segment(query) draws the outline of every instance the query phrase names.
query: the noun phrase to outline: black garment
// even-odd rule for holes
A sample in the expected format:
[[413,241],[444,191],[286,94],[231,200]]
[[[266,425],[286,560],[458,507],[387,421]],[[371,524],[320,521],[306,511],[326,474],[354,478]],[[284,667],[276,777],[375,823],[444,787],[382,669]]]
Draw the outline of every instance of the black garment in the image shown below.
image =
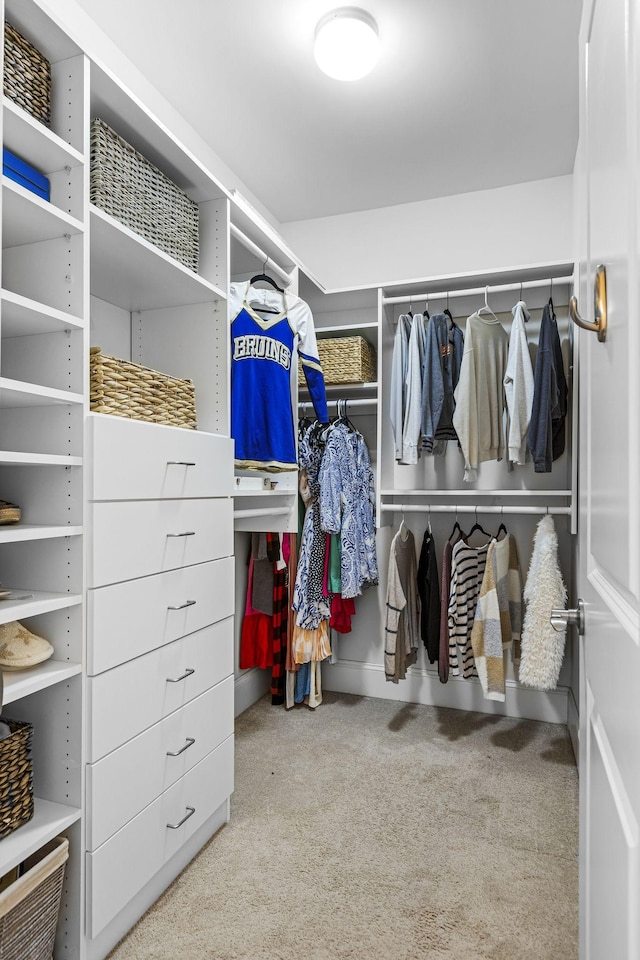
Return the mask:
[[563,360],[555,313],[552,313],[548,303],[543,310],[534,378],[534,393],[531,419],[528,432],[528,446],[534,461],[534,469],[536,473],[551,472],[552,462],[558,459],[565,450],[565,423],[568,391],[564,370]]
[[418,566],[417,583],[421,604],[420,623],[421,637],[427,651],[430,663],[438,661],[440,638],[440,613],[441,609],[440,590],[434,539],[428,528],[424,535]]

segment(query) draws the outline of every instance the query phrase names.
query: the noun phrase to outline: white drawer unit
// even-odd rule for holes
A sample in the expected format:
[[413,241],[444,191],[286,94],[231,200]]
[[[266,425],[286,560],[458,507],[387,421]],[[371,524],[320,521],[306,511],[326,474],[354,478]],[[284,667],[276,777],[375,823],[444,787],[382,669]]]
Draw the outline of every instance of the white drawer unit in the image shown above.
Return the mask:
[[96,414],[90,414],[88,438],[90,454],[89,499],[97,500],[216,497],[233,495],[233,440],[218,435]]
[[90,507],[91,527],[88,567],[88,587],[94,587],[124,581],[215,559],[233,554],[233,501],[229,499],[197,499],[193,500],[160,500],[92,503]]
[[208,818],[233,793],[233,737],[230,736],[179,780],[106,842],[86,856],[88,936],[96,937],[100,932]]
[[87,685],[89,725],[87,748],[87,761],[91,763],[96,761],[190,701],[233,673],[233,618],[229,618],[89,679]]
[[89,675],[95,675],[234,614],[234,558],[227,557],[222,559],[125,582],[88,590],[88,621],[92,639],[87,655]]
[[[233,706],[234,684],[233,677],[229,677],[97,762],[87,766],[87,804],[89,812],[87,827],[87,847],[93,851],[199,762],[233,732]],[[120,784],[123,789],[113,789]]]

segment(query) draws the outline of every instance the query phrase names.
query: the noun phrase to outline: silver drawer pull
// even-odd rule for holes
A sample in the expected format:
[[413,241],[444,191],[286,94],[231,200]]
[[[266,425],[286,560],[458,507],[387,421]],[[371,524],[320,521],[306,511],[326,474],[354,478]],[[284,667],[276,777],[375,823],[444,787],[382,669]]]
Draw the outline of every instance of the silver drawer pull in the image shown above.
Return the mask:
[[166,682],[170,682],[174,683],[179,682],[187,678],[191,675],[195,673],[195,669],[187,668],[184,674],[177,678],[167,678]]
[[176,533],[170,533],[166,534],[166,537],[170,537],[174,538],[179,537],[186,537],[195,535],[195,531],[186,531],[188,532]]
[[195,808],[187,806],[186,809],[188,811],[186,815],[176,824],[166,824],[167,828],[172,829],[177,829],[185,823],[195,812]]
[[180,605],[172,606],[167,607],[168,610],[178,610],[186,608],[196,604],[197,600],[189,600],[184,603]]
[[167,465],[181,465],[186,467],[195,466],[196,466],[196,462],[176,461],[167,461]]
[[194,738],[186,738],[187,742],[185,744],[181,749],[176,752],[167,751],[167,756],[175,757],[178,756],[184,752],[196,742]]

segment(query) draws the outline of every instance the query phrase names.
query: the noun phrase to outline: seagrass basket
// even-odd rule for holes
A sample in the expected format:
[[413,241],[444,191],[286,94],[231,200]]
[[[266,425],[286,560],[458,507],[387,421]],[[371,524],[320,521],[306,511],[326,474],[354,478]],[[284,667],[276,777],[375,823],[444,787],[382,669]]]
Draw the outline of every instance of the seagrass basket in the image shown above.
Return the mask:
[[51,110],[51,69],[49,61],[23,36],[10,24],[5,21],[4,42],[4,73],[3,86],[5,95],[38,120],[48,126],[50,122]]
[[0,838],[5,837],[33,818],[34,810],[31,747],[33,727],[30,723],[14,721],[3,718],[10,728],[11,735],[0,741]]
[[56,837],[25,862],[25,872],[0,894],[0,960],[52,960],[59,910],[63,888],[65,865],[68,858],[68,840],[63,837]]
[[92,121],[90,143],[90,201],[95,205],[180,263],[197,273],[199,257],[199,207],[181,189],[101,119],[97,118]]
[[100,347],[90,347],[90,408],[92,412],[191,429],[197,428],[194,383],[189,379],[177,379],[147,367],[103,353]]
[[[377,371],[376,350],[367,340],[359,336],[332,338],[318,340],[318,353],[326,385],[375,382],[377,378]],[[304,374],[299,363],[298,376],[299,385],[304,385]]]

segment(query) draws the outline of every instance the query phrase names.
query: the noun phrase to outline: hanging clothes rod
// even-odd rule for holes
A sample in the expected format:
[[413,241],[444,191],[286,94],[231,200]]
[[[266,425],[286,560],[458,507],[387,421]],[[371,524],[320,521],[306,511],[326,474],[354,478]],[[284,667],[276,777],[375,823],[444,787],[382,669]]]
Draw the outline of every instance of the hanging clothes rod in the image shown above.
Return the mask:
[[291,276],[281,267],[264,251],[238,228],[232,223],[230,223],[230,232],[241,244],[258,258],[266,268],[267,267],[281,279],[285,285],[291,284]]
[[281,507],[276,509],[270,508],[258,508],[245,510],[241,509],[233,512],[234,520],[241,520],[269,516],[277,516],[288,515],[292,512],[290,508]]
[[542,280],[524,281],[520,283],[514,283],[484,286],[459,290],[443,290],[423,292],[410,295],[394,297],[383,297],[382,304],[389,305],[407,303],[423,300],[427,301],[447,298],[454,298],[484,295],[485,293],[518,292],[530,289],[548,287],[552,285],[572,285],[572,277],[559,277],[547,278]]
[[[346,397],[348,411],[355,407],[377,406],[378,402],[377,398],[371,398],[351,399],[347,398]],[[335,404],[337,408],[339,402],[346,398],[344,398],[327,398],[327,405]],[[310,406],[312,410],[313,407],[310,401],[298,401],[298,409],[302,409],[305,407]]]
[[485,514],[541,515],[546,513],[553,514],[570,515],[572,508],[567,506],[554,507],[540,506],[494,506],[450,505],[382,504],[380,508],[382,512],[401,513],[430,513]]

